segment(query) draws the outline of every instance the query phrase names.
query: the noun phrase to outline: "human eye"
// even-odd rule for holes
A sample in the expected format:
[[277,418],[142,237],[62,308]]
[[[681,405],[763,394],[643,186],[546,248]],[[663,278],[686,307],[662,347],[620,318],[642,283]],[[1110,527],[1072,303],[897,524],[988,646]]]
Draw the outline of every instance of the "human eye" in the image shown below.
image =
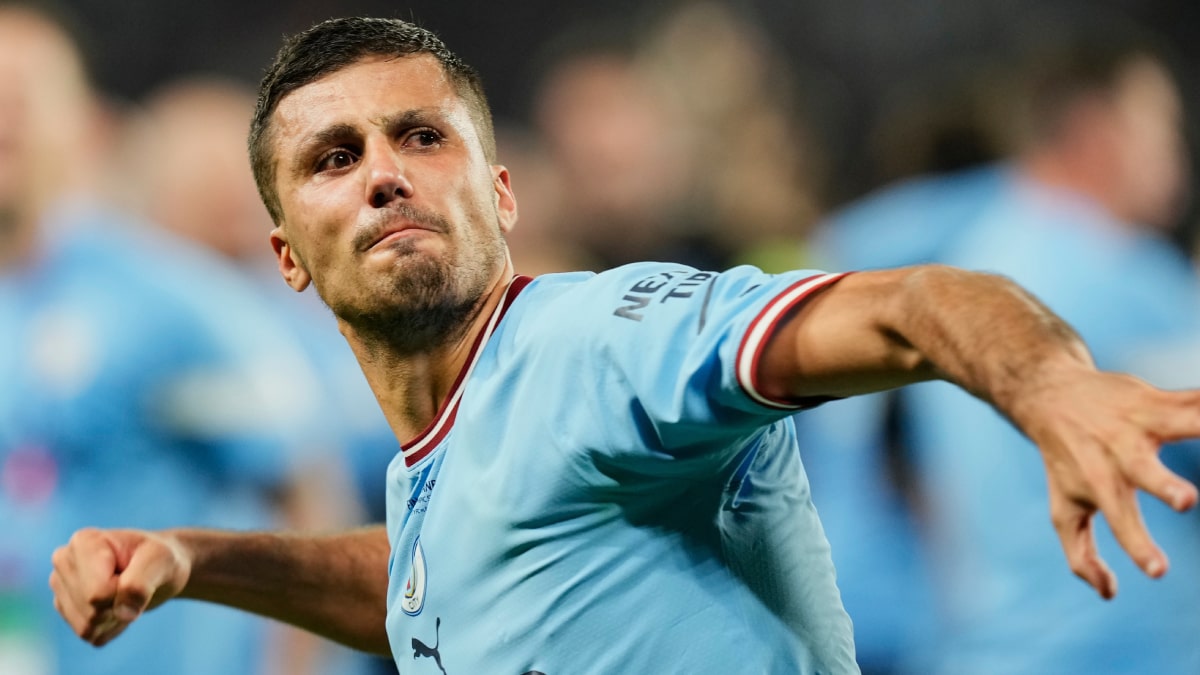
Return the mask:
[[437,131],[431,128],[423,127],[409,131],[404,140],[405,146],[420,148],[431,148],[439,146],[444,137]]
[[351,151],[345,148],[336,148],[320,156],[316,162],[315,169],[317,173],[328,171],[334,171],[344,169],[353,165],[358,159],[357,155]]

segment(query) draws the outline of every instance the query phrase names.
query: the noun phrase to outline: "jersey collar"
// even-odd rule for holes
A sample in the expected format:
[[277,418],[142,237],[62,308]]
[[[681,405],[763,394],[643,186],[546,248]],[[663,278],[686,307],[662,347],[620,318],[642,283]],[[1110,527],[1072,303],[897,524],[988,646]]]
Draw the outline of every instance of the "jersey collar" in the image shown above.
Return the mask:
[[480,357],[487,342],[502,318],[517,296],[532,280],[530,276],[518,275],[511,279],[503,297],[495,309],[484,329],[476,338],[466,361],[443,403],[437,416],[420,434],[410,441],[401,445],[401,450],[407,467],[412,467],[431,453],[441,442],[452,428],[465,384]]

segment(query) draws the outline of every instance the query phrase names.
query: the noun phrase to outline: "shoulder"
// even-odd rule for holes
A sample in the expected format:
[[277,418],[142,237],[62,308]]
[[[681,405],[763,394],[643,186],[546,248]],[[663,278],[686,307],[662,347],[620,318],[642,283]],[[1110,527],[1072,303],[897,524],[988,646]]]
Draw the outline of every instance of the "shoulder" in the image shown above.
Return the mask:
[[1010,171],[1003,165],[987,165],[950,174],[915,177],[884,187],[841,208],[819,227],[814,246],[820,256],[838,266],[868,269],[938,261],[942,255],[941,251],[978,218],[980,213],[1002,191]]
[[133,329],[150,339],[169,341],[176,346],[203,351],[228,351],[231,345],[255,342],[262,333],[262,340],[288,345],[282,311],[270,304],[262,288],[228,261],[216,254],[146,223],[118,214],[100,213],[82,224],[63,247],[67,265],[78,263],[83,274],[95,277],[97,290],[103,289],[110,310],[130,322]]
[[151,224],[121,214],[101,213],[79,226],[65,246],[68,255],[74,258],[88,258],[93,267],[105,269],[108,283],[153,289],[155,295],[165,301],[187,303],[192,299],[211,293],[229,292],[241,294],[251,285],[235,267],[216,253],[166,232]]
[[819,272],[793,272],[780,275],[768,274],[752,266],[739,266],[721,272],[702,270],[681,264],[649,262],[621,266],[598,274],[586,273],[556,274],[537,277],[522,292],[510,310],[514,324],[528,328],[535,326],[556,334],[577,333],[586,328],[605,328],[619,331],[621,326],[649,326],[705,312],[713,300],[731,297],[748,297],[784,289],[795,280],[819,274]]
[[656,296],[662,296],[679,286],[686,286],[689,278],[694,285],[700,279],[715,276],[713,272],[705,272],[680,264],[647,262],[625,265],[599,273],[581,272],[544,275],[534,278],[513,303],[510,313],[520,324],[567,328],[570,322],[590,322],[611,316],[633,318]]

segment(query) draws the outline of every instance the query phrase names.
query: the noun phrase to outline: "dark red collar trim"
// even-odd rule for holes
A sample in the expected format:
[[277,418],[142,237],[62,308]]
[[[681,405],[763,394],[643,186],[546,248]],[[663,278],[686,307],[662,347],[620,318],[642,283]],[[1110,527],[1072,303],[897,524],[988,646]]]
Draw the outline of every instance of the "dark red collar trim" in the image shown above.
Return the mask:
[[435,418],[418,436],[400,447],[407,467],[412,467],[431,453],[441,442],[453,426],[464,385],[480,355],[487,341],[519,293],[532,281],[531,277],[520,275],[514,276],[505,292],[504,296],[486,325],[476,338],[466,361]]

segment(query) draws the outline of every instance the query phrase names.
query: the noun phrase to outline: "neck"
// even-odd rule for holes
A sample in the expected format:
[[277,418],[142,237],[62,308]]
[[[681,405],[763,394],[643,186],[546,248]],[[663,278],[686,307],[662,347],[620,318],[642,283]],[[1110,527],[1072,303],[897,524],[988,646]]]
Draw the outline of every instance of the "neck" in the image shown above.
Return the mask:
[[409,340],[399,342],[373,330],[364,331],[339,320],[339,328],[355,354],[367,380],[391,428],[399,441],[405,443],[417,436],[434,420],[471,354],[471,348],[503,298],[513,274],[512,265],[507,263],[458,328],[421,348],[415,348]]

